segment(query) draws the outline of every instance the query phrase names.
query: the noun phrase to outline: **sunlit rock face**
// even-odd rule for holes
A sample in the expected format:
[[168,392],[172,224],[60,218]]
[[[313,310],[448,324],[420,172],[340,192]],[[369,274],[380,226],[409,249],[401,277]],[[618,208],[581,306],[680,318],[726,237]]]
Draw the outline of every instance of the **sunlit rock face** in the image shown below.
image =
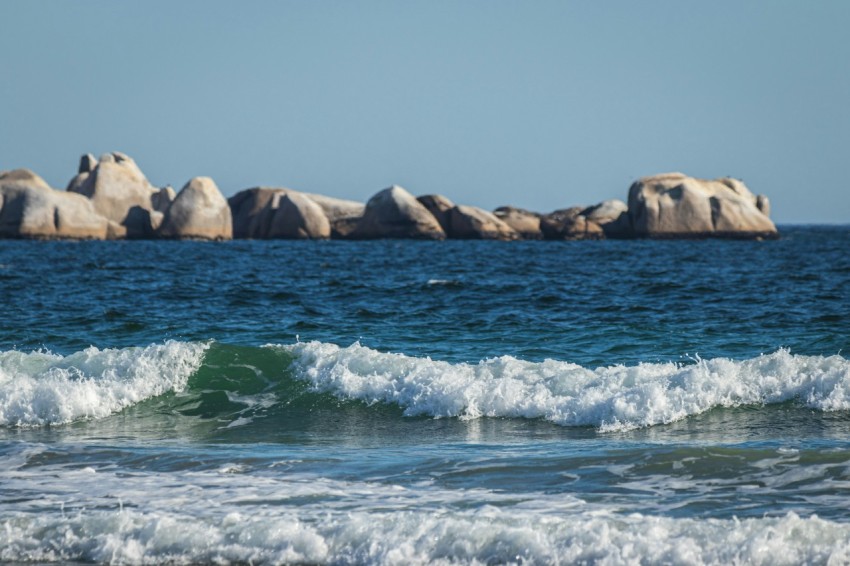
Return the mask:
[[377,193],[367,203],[363,216],[349,237],[353,239],[370,239],[391,238],[424,239],[438,240],[446,237],[445,232],[431,212],[406,190],[395,185]]
[[230,206],[210,177],[195,177],[184,186],[166,212],[157,234],[162,238],[177,239],[228,240],[232,238],[232,222]]
[[91,202],[84,196],[53,189],[38,175],[27,169],[18,169],[0,173],[0,237],[11,238],[44,239],[104,239],[108,236],[109,221],[96,212]]
[[120,152],[107,153],[96,159],[90,153],[81,157],[78,173],[70,182],[67,188],[68,192],[81,194],[89,199],[98,213],[113,222],[123,227],[125,237],[130,238],[152,238],[162,220],[164,211],[169,207],[174,197],[174,190],[169,188],[161,189],[153,187],[132,158]]
[[665,238],[688,237],[731,237],[744,238],[777,237],[776,227],[766,214],[769,209],[766,197],[758,197],[749,191],[741,181],[730,178],[707,180],[692,178],[680,173],[669,173],[640,179],[632,185],[629,192],[628,213],[635,236]]

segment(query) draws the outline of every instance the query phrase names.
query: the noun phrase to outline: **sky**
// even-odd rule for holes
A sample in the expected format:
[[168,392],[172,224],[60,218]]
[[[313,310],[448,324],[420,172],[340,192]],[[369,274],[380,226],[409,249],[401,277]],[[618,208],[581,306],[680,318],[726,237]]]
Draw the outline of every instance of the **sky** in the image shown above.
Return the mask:
[[509,204],[542,212],[614,198],[626,199],[629,185],[639,177],[673,170],[704,178],[731,176],[742,179],[754,193],[768,194],[776,223],[850,223],[850,187],[843,171],[850,155],[850,1],[544,1],[463,0],[451,1],[147,1],[143,2],[0,0],[0,170],[27,167],[62,189],[75,174],[80,154],[122,151],[132,156],[153,184],[180,187],[193,176],[211,176],[226,196],[252,186],[279,186],[364,201],[381,189],[396,183],[416,194],[442,193],[458,203],[492,208]]

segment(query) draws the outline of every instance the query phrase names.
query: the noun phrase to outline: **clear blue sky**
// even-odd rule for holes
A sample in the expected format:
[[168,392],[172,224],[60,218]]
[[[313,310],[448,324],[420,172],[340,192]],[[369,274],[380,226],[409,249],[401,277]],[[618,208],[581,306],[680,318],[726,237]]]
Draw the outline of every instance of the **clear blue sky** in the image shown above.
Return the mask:
[[540,211],[624,197],[634,178],[675,169],[699,177],[735,176],[771,198],[776,222],[850,223],[850,184],[845,171],[850,153],[850,1],[574,2],[561,1],[225,2],[208,1],[62,2],[0,0],[0,169],[30,167],[62,189],[75,172],[79,154],[121,150],[133,156],[154,184],[181,186],[193,175],[211,175],[226,195],[261,183],[362,200],[389,184],[401,184],[415,194],[442,193],[456,201],[491,208],[508,203]]

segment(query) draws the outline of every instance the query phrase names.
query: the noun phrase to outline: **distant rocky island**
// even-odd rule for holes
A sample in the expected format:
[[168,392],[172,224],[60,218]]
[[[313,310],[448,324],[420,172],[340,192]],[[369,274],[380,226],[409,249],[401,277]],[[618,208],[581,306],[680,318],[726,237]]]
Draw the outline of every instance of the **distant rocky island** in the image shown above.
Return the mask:
[[393,238],[414,239],[563,240],[657,238],[717,238],[762,239],[778,237],[777,229],[769,217],[769,201],[765,195],[753,195],[741,181],[729,177],[701,181],[677,172],[640,178],[629,187],[627,203],[616,199],[589,206],[578,206],[541,214],[507,205],[491,212],[474,206],[456,204],[444,196],[435,194],[416,197],[397,185],[384,189],[363,203],[276,187],[247,188],[226,199],[210,177],[194,177],[177,193],[170,187],[154,188],[132,158],[117,151],[96,158],[89,153],[81,158],[78,172],[64,191],[51,188],[41,177],[26,168],[0,172],[0,238],[51,240],[56,239],[116,240],[121,239],[188,239],[211,240],[250,239],[338,239],[359,240]]

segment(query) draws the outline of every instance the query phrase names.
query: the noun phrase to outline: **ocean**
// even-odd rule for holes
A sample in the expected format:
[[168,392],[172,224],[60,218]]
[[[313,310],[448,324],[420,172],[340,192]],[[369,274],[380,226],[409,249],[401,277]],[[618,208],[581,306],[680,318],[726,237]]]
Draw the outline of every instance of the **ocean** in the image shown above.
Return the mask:
[[0,561],[15,563],[474,564],[850,564],[850,227],[785,226],[778,241],[636,241],[504,242],[462,241],[0,242]]

